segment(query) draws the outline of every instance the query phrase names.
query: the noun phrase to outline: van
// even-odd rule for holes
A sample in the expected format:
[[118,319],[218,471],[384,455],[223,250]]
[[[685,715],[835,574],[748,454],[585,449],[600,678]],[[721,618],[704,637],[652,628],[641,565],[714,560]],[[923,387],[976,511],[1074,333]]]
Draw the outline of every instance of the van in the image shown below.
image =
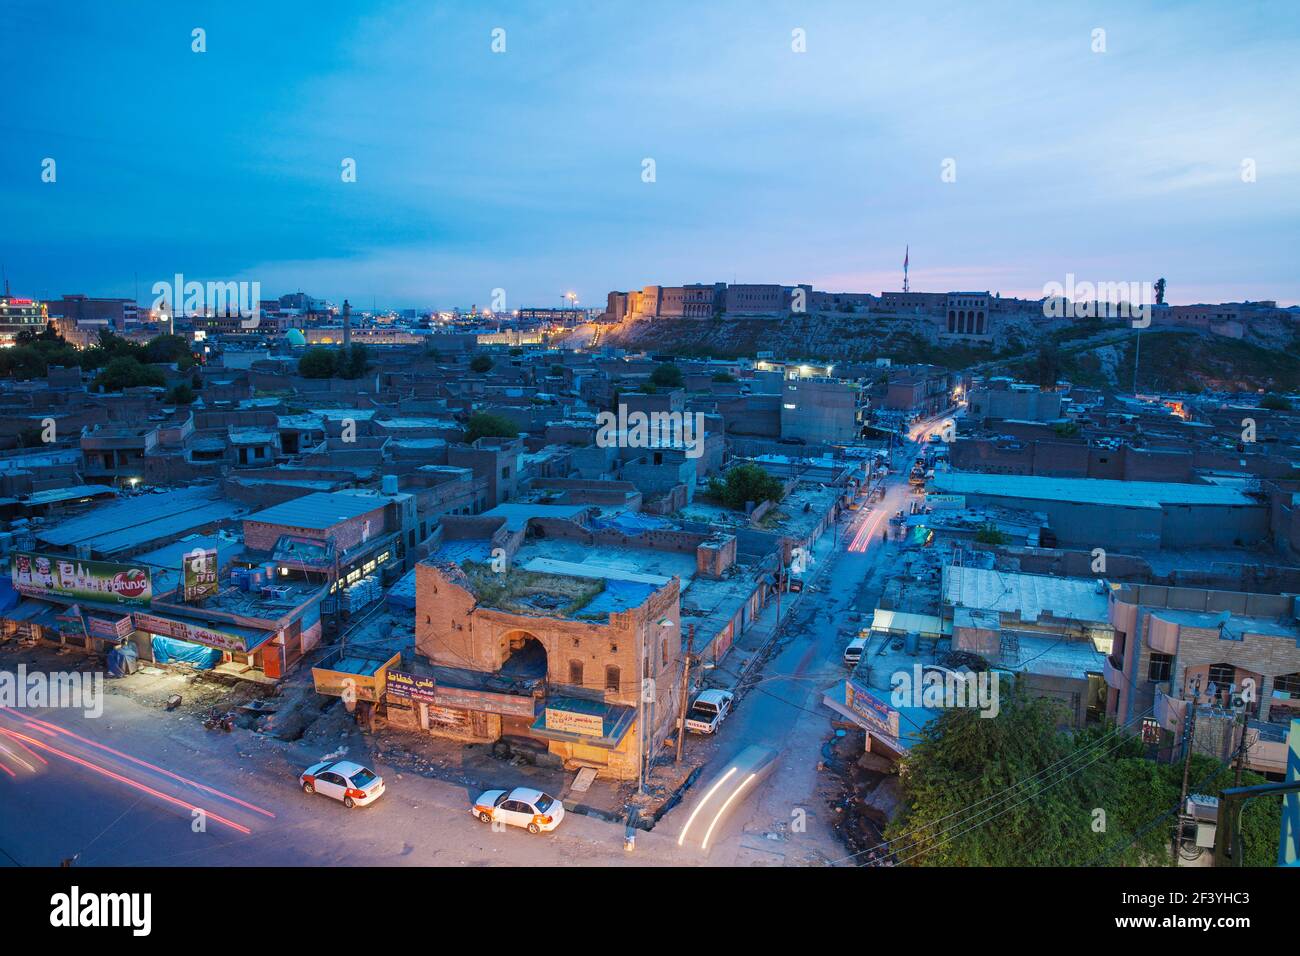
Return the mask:
[[869,636],[860,636],[850,641],[843,654],[843,660],[846,666],[853,668],[858,664],[864,652],[869,639]]

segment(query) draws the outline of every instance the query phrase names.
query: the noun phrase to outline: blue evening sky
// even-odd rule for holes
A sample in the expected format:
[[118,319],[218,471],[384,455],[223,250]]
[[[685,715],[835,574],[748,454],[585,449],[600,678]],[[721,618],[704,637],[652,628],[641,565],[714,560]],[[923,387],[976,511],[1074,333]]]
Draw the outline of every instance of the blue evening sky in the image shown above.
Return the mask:
[[[910,243],[914,290],[972,289],[1041,296],[1045,282],[1167,280],[1172,303],[1242,299],[1300,300],[1300,8],[1298,3],[1033,3],[519,2],[67,2],[0,0],[3,148],[0,152],[1,259],[16,294],[148,295],[155,280],[260,280],[264,297],[299,289],[363,307],[485,305],[499,286],[509,307],[558,305],[566,289],[597,306],[609,289],[700,281],[809,282],[822,289],[878,292],[900,287],[904,246]],[[206,29],[207,53],[191,52],[192,28]],[[343,159],[356,159],[357,182],[341,182]],[[44,158],[56,160],[57,182],[40,181]],[[492,32],[505,29],[506,53],[492,53]],[[807,53],[791,51],[794,29],[805,30]],[[955,159],[956,182],[941,181],[941,163]],[[1254,160],[1257,181],[1242,182],[1242,160]],[[656,182],[642,182],[643,159],[654,159]],[[1105,29],[1105,53],[1092,52],[1095,28]]]

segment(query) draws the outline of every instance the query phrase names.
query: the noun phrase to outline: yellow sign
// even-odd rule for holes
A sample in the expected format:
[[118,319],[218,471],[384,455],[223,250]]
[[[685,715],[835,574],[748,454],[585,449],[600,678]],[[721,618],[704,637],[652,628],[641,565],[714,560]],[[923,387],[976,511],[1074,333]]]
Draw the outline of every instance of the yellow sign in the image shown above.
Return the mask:
[[545,711],[547,730],[570,732],[598,738],[604,736],[603,718],[599,716],[555,709],[548,706]]

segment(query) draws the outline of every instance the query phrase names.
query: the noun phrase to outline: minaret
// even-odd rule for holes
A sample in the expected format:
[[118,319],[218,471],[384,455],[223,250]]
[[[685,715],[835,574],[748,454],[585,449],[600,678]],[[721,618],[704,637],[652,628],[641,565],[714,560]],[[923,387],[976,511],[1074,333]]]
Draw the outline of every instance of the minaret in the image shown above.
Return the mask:
[[350,303],[346,298],[343,304],[343,345],[344,349],[350,348]]
[[909,289],[908,270],[910,254],[910,244],[905,248],[904,273],[903,292],[906,293],[910,291]]

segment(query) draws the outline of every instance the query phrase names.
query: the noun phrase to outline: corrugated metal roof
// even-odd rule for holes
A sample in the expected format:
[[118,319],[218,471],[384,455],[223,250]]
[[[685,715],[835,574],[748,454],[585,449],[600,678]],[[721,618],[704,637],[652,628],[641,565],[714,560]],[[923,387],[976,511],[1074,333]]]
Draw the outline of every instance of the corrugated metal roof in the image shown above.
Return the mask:
[[389,499],[383,497],[334,492],[318,492],[282,503],[248,516],[247,520],[304,528],[323,530],[383,507]]
[[136,495],[100,504],[87,513],[38,530],[35,536],[43,543],[57,547],[84,545],[101,552],[124,549],[134,542],[145,543],[171,533],[177,533],[237,514],[244,510],[239,504],[219,499],[219,489],[214,485],[201,485],[187,488],[170,489],[166,493]]
[[1259,503],[1233,488],[1210,484],[1130,481],[990,474],[967,472],[938,472],[930,481],[931,488],[940,492],[958,494],[978,494],[1035,500],[1052,500],[1135,507],[1155,507],[1163,505],[1254,505]]
[[1049,611],[1054,618],[1103,623],[1109,620],[1107,595],[1098,580],[1009,572],[953,565],[944,569],[944,600],[950,606],[1018,614],[1021,621],[1034,622]]

